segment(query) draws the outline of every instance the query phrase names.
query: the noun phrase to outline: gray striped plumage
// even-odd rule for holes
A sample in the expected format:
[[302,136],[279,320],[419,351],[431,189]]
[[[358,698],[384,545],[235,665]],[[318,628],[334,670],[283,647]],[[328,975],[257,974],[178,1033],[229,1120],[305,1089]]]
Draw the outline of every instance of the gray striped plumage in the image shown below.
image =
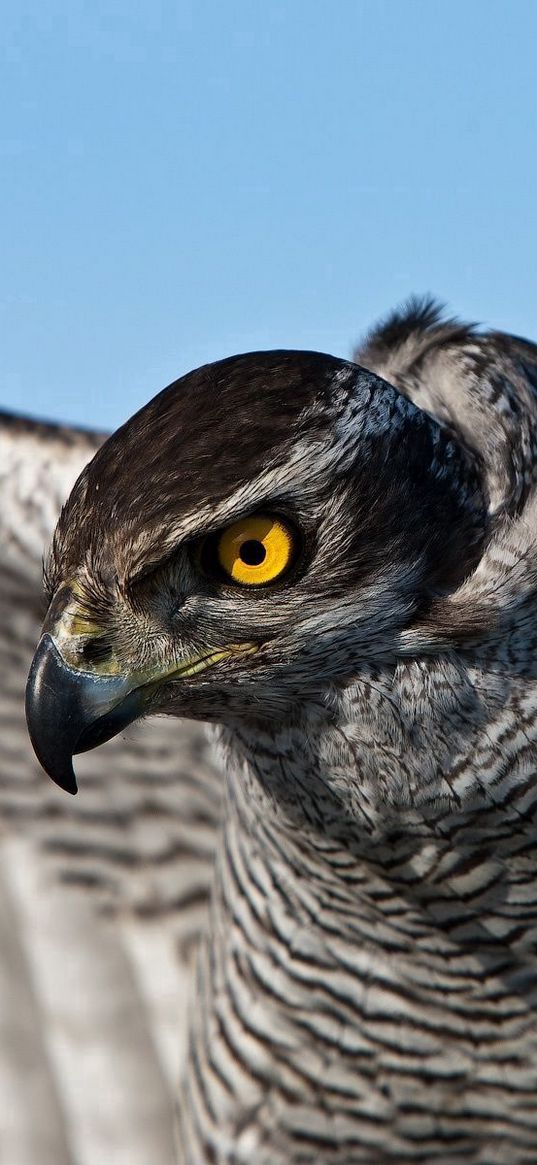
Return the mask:
[[147,1165],[148,1160],[169,1165],[175,1160],[174,1107],[184,1043],[191,968],[198,935],[205,922],[207,893],[220,801],[220,784],[200,728],[161,720],[108,745],[104,754],[89,754],[80,763],[85,775],[84,798],[68,799],[42,774],[30,747],[24,721],[24,684],[46,602],[42,590],[42,559],[61,506],[76,477],[103,438],[99,435],[2,414],[0,423],[0,1165]]
[[202,953],[198,986],[201,1013],[193,1022],[189,1064],[182,1095],[183,1161],[267,1165],[343,1165],[408,1161],[502,1165],[537,1160],[537,897],[535,844],[537,683],[535,605],[537,559],[536,434],[537,350],[524,342],[441,323],[430,306],[391,320],[356,354],[359,362],[385,376],[411,399],[443,422],[476,457],[487,502],[487,538],[477,568],[450,593],[438,595],[423,617],[402,632],[396,659],[386,662],[356,660],[356,678],[333,695],[333,721],[327,721],[326,705],[303,707],[295,722],[263,735],[244,726],[222,736],[228,778],[224,833],[219,853],[210,937]]
[[[201,677],[165,686],[158,710],[213,718],[226,774],[225,806],[216,862],[209,935],[202,945],[181,1099],[180,1161],[187,1165],[353,1165],[408,1161],[522,1165],[537,1160],[537,1032],[535,1021],[537,900],[535,846],[537,673],[535,660],[537,351],[526,342],[441,321],[434,307],[414,305],[373,333],[356,358],[399,390],[351,365],[291,354],[215,366],[191,381],[197,395],[204,374],[215,393],[257,394],[261,417],[269,405],[259,391],[262,381],[275,409],[286,410],[285,371],[296,377],[297,414],[272,428],[274,447],[248,462],[257,413],[233,414],[240,475],[233,485],[219,431],[191,432],[211,469],[204,507],[194,489],[203,487],[188,461],[188,424],[182,429],[181,464],[192,500],[177,487],[161,441],[183,399],[168,390],[126,428],[83,479],[59,528],[51,569],[56,587],[79,565],[88,585],[148,556],[164,593],[195,595],[202,635],[209,620],[214,645],[218,620],[260,643],[258,653]],[[243,596],[196,590],[196,568],[186,554],[188,539],[264,502],[283,497],[313,534],[303,570],[272,602],[268,594],[247,608]],[[122,479],[115,513],[126,525],[97,550],[90,540],[110,501],[95,498],[95,484],[118,485],[118,453],[150,439],[156,425],[162,457],[148,447],[144,488],[150,495],[153,476],[161,488],[145,526],[141,490]],[[150,624],[154,591],[128,610],[128,587],[122,585],[116,625],[131,628],[129,667],[148,649],[131,630],[139,618]],[[214,496],[219,471],[227,489]],[[155,649],[165,654],[163,630]]]

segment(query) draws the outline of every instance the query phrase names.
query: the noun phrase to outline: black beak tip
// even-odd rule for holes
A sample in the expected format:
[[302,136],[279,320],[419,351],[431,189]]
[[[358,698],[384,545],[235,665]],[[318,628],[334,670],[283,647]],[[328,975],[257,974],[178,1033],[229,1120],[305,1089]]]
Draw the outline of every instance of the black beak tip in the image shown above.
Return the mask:
[[72,795],[78,792],[72,761],[73,755],[95,748],[117,734],[144,712],[145,704],[142,689],[130,689],[128,676],[100,677],[80,671],[66,663],[48,631],[40,640],[30,670],[26,691],[26,715],[30,739],[39,762],[54,782]]
[[[64,791],[75,796],[78,792],[78,786],[72,764],[59,771],[57,766],[54,772],[47,770],[48,774],[54,783]],[[40,762],[43,766],[43,762],[40,759]]]
[[37,758],[45,771],[58,786],[73,795],[79,792],[72,763],[73,743],[70,728],[68,711],[62,704],[60,689],[54,684],[55,673],[65,667],[50,636],[44,635],[39,644],[32,663],[26,688],[25,707],[29,736]]
[[[78,786],[72,763],[68,762],[66,757],[66,762],[60,767],[56,764],[54,771],[46,770],[48,774],[56,785],[69,794],[74,795],[78,794]],[[40,762],[44,767],[43,762],[39,756]]]

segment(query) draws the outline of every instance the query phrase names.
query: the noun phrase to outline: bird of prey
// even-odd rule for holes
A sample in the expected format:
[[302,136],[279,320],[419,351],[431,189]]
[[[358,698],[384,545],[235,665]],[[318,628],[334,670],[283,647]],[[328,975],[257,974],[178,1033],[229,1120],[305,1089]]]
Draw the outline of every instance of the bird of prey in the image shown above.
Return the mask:
[[206,366],[170,385],[104,443],[81,474],[59,519],[46,568],[49,607],[27,684],[27,715],[33,746],[44,768],[63,789],[77,791],[72,756],[96,747],[148,712],[212,722],[225,777],[222,822],[216,853],[208,934],[201,943],[180,1098],[179,1160],[186,1165],[353,1165],[403,1161],[503,1165],[537,1161],[537,910],[535,822],[537,787],[536,537],[537,349],[524,340],[443,319],[434,304],[416,302],[383,322],[350,362],[316,352],[256,352]]

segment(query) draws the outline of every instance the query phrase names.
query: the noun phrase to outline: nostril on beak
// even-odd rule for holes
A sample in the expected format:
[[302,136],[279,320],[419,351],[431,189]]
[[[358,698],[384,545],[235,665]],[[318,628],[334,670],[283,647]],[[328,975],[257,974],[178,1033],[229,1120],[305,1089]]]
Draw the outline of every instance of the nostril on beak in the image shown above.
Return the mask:
[[82,657],[84,661],[89,664],[96,664],[108,662],[112,655],[112,647],[109,641],[104,637],[92,637],[87,640],[82,649]]
[[77,785],[72,763],[73,755],[91,749],[111,738],[145,712],[144,691],[132,688],[129,676],[102,674],[72,666],[63,658],[50,634],[45,632],[38,645],[31,667],[26,690],[26,714],[31,741],[41,765],[56,783],[71,793],[76,793]]

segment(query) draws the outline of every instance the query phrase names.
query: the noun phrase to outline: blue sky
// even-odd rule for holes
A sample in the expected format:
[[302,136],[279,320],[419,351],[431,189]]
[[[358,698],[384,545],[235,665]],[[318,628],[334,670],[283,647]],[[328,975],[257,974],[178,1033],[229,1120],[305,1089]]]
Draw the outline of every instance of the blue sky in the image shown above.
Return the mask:
[[434,291],[460,315],[537,338],[536,4],[531,0],[280,0],[34,0],[7,0],[2,6],[0,65],[0,405],[101,427],[114,427],[168,382],[196,365],[241,350],[277,347],[314,348],[347,356],[355,339],[380,315],[414,291]]

